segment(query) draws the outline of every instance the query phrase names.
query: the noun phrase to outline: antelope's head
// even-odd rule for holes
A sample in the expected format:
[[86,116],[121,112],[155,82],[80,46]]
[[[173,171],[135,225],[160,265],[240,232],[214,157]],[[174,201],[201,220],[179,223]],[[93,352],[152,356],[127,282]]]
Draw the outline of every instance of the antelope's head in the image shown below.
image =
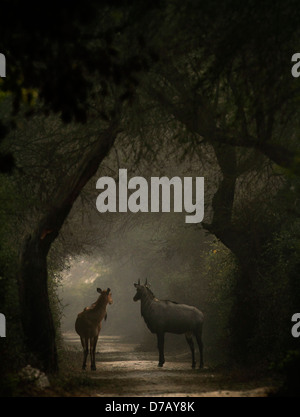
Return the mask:
[[137,291],[134,297],[133,296],[133,301],[137,301],[141,299],[143,293],[147,292],[147,288],[149,288],[149,284],[147,282],[147,278],[145,284],[143,285],[140,284],[140,280],[139,278],[138,283],[134,283],[136,290]]
[[97,288],[97,292],[100,293],[102,299],[103,298],[108,304],[112,304],[113,303],[112,294],[110,288],[107,288],[107,290],[101,290],[101,288]]

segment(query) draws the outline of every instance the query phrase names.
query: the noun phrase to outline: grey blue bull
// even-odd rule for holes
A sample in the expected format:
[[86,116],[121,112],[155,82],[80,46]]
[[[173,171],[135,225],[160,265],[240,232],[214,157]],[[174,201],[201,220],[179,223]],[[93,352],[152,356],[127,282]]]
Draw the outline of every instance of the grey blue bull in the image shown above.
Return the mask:
[[191,350],[192,356],[192,366],[194,369],[196,365],[195,358],[195,352],[193,338],[194,335],[198,344],[200,356],[200,368],[203,368],[203,351],[202,332],[204,316],[202,312],[195,307],[166,300],[161,300],[157,299],[147,284],[141,285],[139,280],[138,284],[134,284],[137,291],[133,299],[135,301],[141,300],[141,314],[144,319],[147,326],[151,332],[157,335],[158,348],[159,352],[159,361],[158,366],[162,367],[165,362],[164,353],[164,337],[165,333],[184,334]]

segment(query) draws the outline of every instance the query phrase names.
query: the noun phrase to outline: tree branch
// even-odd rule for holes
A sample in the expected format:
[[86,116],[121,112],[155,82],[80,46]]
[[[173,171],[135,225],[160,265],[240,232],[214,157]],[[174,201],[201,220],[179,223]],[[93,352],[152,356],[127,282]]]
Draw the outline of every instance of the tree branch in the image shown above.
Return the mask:
[[[216,122],[213,116],[214,113],[209,104],[205,102],[202,96],[198,98],[196,108],[195,107],[195,101],[187,103],[183,99],[184,106],[180,107],[176,104],[162,92],[157,90],[153,87],[149,87],[150,94],[155,99],[179,121],[185,125],[190,131],[198,134],[211,144],[216,143],[238,147],[252,148],[257,150],[281,167],[291,169],[295,174],[300,175],[300,155],[279,144],[275,144],[260,138],[256,138],[250,135],[243,129],[244,133],[227,131],[216,126]],[[269,130],[273,122],[271,119],[269,122]]]

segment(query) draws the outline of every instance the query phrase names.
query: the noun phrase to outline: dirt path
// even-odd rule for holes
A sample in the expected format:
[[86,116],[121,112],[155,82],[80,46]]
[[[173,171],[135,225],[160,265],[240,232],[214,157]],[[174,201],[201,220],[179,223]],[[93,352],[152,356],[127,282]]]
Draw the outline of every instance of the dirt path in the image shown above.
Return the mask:
[[[140,351],[137,344],[126,342],[117,336],[101,336],[100,343],[98,341],[96,360],[97,370],[93,372],[88,370],[84,371],[77,370],[82,374],[87,375],[97,381],[97,390],[91,393],[92,396],[118,397],[122,396],[165,397],[197,397],[201,396],[212,397],[265,397],[272,386],[272,381],[265,378],[242,375],[234,375],[206,368],[200,370],[191,368],[189,352],[171,353],[165,352],[166,362],[163,368],[157,368],[158,359],[157,352],[148,352]],[[76,352],[76,367],[81,368],[82,353],[79,338],[75,333],[65,333],[64,339],[69,350]]]

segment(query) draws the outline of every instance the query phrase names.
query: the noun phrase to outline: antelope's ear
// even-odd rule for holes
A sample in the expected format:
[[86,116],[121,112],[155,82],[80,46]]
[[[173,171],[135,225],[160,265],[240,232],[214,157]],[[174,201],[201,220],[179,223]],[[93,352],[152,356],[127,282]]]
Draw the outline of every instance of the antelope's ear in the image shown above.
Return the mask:
[[137,289],[138,284],[134,283],[134,285]]
[[101,288],[97,288],[97,292],[101,294],[102,292]]
[[111,288],[107,288],[107,292],[106,290],[108,296],[108,294],[109,294],[111,290],[109,289]]

